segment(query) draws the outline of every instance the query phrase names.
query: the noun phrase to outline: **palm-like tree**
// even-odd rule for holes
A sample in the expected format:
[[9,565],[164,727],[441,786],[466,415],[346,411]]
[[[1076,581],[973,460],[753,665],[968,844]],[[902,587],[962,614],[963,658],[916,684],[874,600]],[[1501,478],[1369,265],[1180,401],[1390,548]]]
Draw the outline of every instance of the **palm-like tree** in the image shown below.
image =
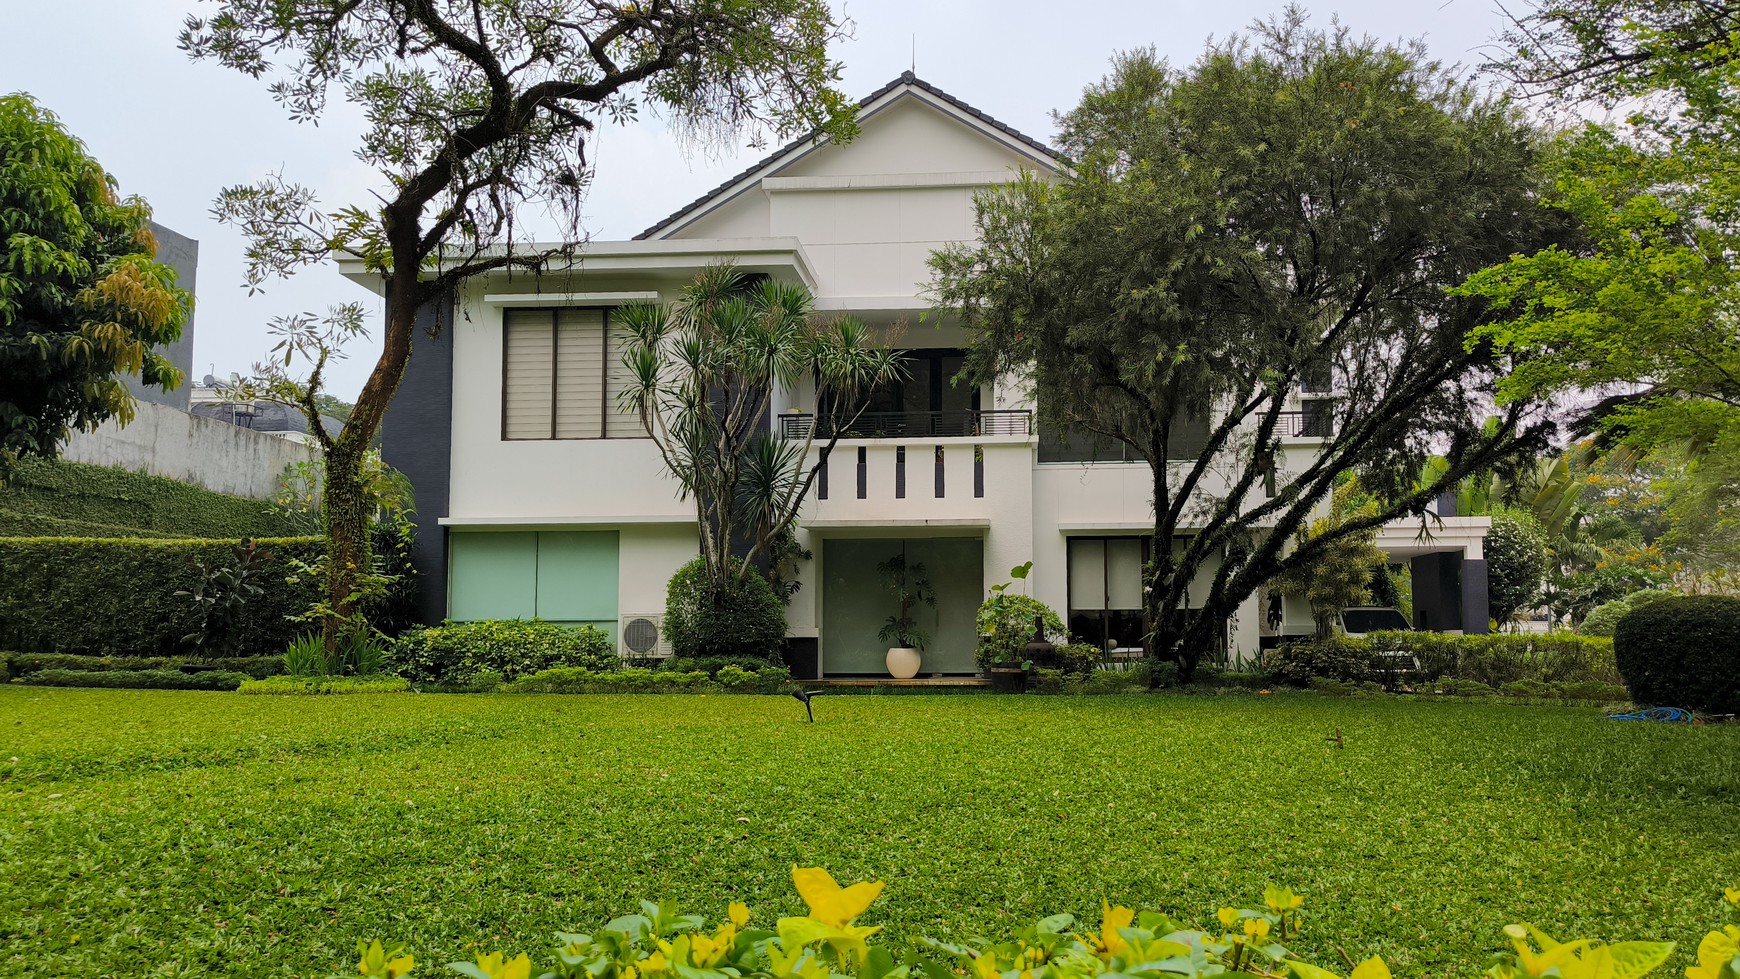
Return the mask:
[[[673,304],[638,303],[625,306],[619,314],[630,337],[622,360],[631,377],[618,403],[638,416],[686,498],[694,500],[708,579],[720,586],[740,585],[759,557],[770,557],[793,526],[812,485],[843,430],[863,411],[872,388],[901,378],[901,361],[862,321],[848,315],[820,324],[813,315],[813,296],[800,285],[769,280],[751,281],[729,264],[708,266]],[[770,431],[770,399],[775,387],[793,388],[806,378],[814,379],[818,409],[838,417],[818,418],[799,439],[778,438]],[[731,555],[736,544],[748,544],[739,561]]]

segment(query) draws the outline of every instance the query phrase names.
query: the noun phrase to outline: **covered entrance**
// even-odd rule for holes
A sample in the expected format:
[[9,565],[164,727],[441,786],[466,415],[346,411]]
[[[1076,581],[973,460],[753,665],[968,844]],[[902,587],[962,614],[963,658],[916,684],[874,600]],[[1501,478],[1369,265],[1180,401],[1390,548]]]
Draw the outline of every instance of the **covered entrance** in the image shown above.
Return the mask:
[[982,539],[976,538],[933,537],[919,538],[824,539],[821,549],[822,602],[820,639],[821,669],[824,676],[886,676],[885,655],[888,645],[877,636],[889,617],[899,614],[895,601],[878,574],[877,565],[904,552],[908,567],[921,564],[937,596],[936,608],[922,606],[912,610],[917,626],[930,638],[924,650],[920,676],[936,674],[966,675],[978,672],[974,657],[977,641],[976,612],[985,595]]

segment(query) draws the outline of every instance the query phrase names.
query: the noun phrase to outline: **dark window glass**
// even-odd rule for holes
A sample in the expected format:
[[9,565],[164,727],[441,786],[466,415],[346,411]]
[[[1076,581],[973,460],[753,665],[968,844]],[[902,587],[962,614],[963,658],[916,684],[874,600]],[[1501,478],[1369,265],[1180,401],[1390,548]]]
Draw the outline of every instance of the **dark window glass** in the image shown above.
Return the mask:
[[1407,630],[1411,628],[1405,617],[1397,610],[1392,608],[1358,608],[1343,610],[1342,617],[1344,628],[1347,633],[1357,635],[1378,631]]
[[[916,349],[900,353],[908,376],[904,380],[876,387],[867,397],[865,410],[851,431],[845,433],[851,437],[943,437],[972,435],[974,431],[974,413],[980,408],[980,389],[975,386],[954,384],[953,380],[965,365],[964,352],[957,349]],[[823,414],[832,415],[834,406],[831,396],[823,399]]]
[[[1045,422],[1040,424],[1038,462],[1096,462],[1107,463],[1140,462],[1141,458],[1122,442],[1076,428]],[[1205,416],[1175,423],[1168,444],[1168,459],[1193,460],[1200,456],[1208,438],[1208,422]]]

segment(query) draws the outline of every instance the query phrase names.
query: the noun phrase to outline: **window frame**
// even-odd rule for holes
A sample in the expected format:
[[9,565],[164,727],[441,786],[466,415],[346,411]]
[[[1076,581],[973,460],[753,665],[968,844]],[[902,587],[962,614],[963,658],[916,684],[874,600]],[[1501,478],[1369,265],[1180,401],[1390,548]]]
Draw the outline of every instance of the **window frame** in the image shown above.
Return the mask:
[[[1103,545],[1111,541],[1136,540],[1140,542],[1139,568],[1146,567],[1152,556],[1153,538],[1151,534],[1072,534],[1065,537],[1065,609],[1064,620],[1067,628],[1073,633],[1073,624],[1078,611],[1073,604],[1074,584],[1074,566],[1071,553],[1077,542],[1097,542]],[[1110,631],[1107,613],[1115,611],[1127,612],[1131,610],[1109,608],[1111,591],[1109,549],[1103,549],[1101,559],[1102,605],[1097,608],[1079,610],[1084,614],[1097,614],[1099,618],[1099,636],[1081,636],[1090,640],[1104,655],[1112,651],[1105,646]],[[1138,616],[1145,614],[1145,608],[1137,608]],[[1139,592],[1146,584],[1138,579]],[[1147,644],[1144,642],[1140,647],[1145,653]],[[1133,647],[1118,646],[1117,650]]]
[[[610,435],[608,420],[613,410],[609,358],[613,315],[621,305],[590,303],[522,306],[501,310],[501,364],[499,382],[499,440],[503,442],[566,442],[643,440],[651,437],[641,428],[637,435]],[[601,338],[597,362],[600,370],[601,408],[599,435],[560,436],[556,435],[560,370],[558,316],[562,311],[598,311],[601,315]],[[548,436],[512,437],[508,435],[508,329],[510,316],[529,313],[548,313],[550,336],[549,353],[551,369]]]

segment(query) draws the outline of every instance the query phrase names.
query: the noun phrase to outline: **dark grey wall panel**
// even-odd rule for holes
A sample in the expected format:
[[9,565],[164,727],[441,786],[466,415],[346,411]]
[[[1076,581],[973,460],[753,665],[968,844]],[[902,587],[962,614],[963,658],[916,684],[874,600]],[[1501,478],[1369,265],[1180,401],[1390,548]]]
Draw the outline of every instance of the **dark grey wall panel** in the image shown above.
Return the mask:
[[1490,618],[1488,590],[1488,566],[1486,560],[1462,560],[1461,565],[1461,578],[1462,628],[1465,634],[1487,634],[1490,628]]
[[448,515],[452,458],[453,304],[451,295],[426,306],[419,312],[411,358],[396,396],[383,421],[382,440],[383,460],[408,476],[415,490],[417,538],[412,558],[419,574],[418,616],[427,624],[436,624],[447,616],[447,531],[438,521]]
[[[184,326],[181,336],[175,343],[159,347],[158,351],[183,373],[183,382],[174,392],[142,384],[136,374],[122,374],[122,381],[138,400],[170,406],[182,411],[189,410],[190,388],[201,376],[193,364],[195,312]],[[157,260],[173,268],[177,277],[177,286],[191,293],[196,291],[199,242],[152,221],[150,229],[158,243]]]

